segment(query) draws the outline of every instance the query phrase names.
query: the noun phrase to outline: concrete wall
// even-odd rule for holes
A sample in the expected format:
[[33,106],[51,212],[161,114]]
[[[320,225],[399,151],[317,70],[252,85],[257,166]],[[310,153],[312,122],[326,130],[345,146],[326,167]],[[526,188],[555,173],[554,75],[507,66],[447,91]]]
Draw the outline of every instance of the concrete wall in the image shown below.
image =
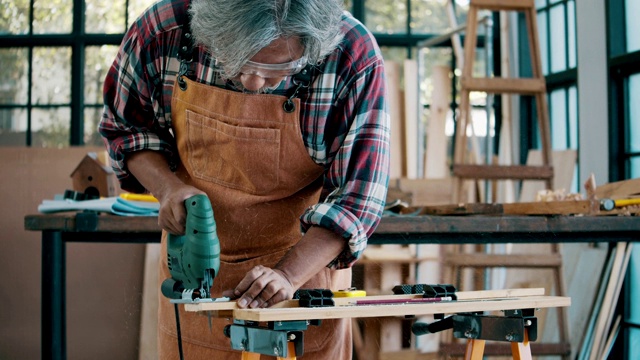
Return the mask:
[[[63,149],[11,148],[0,148],[0,237],[2,246],[0,260],[0,359],[41,359],[41,328],[40,323],[41,301],[41,241],[40,232],[24,231],[24,215],[37,213],[37,207],[43,199],[50,199],[72,187],[70,175],[87,152],[104,150],[100,148],[71,148]],[[137,359],[144,258],[144,244],[98,244],[72,243],[67,245],[67,359]]]

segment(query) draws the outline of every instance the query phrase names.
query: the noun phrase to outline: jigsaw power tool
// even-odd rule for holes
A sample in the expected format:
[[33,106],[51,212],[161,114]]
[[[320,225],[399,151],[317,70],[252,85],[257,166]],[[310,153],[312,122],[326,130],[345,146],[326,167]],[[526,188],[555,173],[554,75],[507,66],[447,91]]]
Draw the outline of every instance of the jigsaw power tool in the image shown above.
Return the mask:
[[199,194],[189,198],[184,202],[187,213],[185,234],[180,236],[168,234],[167,251],[168,268],[172,277],[164,280],[161,286],[162,294],[174,302],[188,302],[211,301],[210,291],[215,277],[218,273],[220,265],[220,245],[216,230],[216,225],[211,204],[207,196]]

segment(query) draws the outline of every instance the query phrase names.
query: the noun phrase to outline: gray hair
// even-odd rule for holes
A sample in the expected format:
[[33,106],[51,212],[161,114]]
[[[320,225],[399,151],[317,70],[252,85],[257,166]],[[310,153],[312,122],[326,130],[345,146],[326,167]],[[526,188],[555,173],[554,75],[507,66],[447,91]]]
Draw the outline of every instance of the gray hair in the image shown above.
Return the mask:
[[275,40],[282,37],[299,37],[304,48],[304,52],[310,64],[318,64],[338,46],[342,38],[340,27],[342,12],[342,0],[193,0],[189,12],[191,16],[191,28],[196,44],[204,46],[223,64],[227,75],[234,76],[251,57]]

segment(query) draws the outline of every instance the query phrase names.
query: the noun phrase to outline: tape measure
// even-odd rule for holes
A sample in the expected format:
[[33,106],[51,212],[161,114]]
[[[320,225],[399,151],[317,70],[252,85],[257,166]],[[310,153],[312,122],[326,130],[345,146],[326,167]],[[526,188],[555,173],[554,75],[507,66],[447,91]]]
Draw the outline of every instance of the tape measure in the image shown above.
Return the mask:
[[362,290],[357,290],[354,288],[351,288],[347,289],[335,291],[333,293],[334,298],[335,297],[365,297],[366,295],[366,291]]

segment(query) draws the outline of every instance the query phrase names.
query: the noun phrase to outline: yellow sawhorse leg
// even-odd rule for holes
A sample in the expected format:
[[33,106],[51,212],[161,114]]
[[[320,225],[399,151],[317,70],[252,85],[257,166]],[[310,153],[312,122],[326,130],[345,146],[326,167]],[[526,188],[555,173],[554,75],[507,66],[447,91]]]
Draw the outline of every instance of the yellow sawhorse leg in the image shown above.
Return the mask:
[[[531,348],[527,329],[524,332],[524,338],[522,342],[511,342],[512,355],[514,360],[532,360]],[[485,340],[477,339],[469,339],[467,345],[464,358],[466,360],[482,360],[485,346]]]
[[464,360],[482,360],[485,346],[485,340],[477,339],[469,339],[467,345],[465,352]]
[[[286,357],[277,357],[277,360],[295,360],[297,359],[295,351],[295,345],[293,342],[289,341],[287,347],[288,345],[288,356]],[[247,352],[243,351],[242,354],[241,360],[260,360],[260,354],[256,353]]]
[[514,360],[532,360],[532,356],[531,352],[530,343],[527,330],[524,331],[524,337],[523,342],[511,342],[512,355]]

